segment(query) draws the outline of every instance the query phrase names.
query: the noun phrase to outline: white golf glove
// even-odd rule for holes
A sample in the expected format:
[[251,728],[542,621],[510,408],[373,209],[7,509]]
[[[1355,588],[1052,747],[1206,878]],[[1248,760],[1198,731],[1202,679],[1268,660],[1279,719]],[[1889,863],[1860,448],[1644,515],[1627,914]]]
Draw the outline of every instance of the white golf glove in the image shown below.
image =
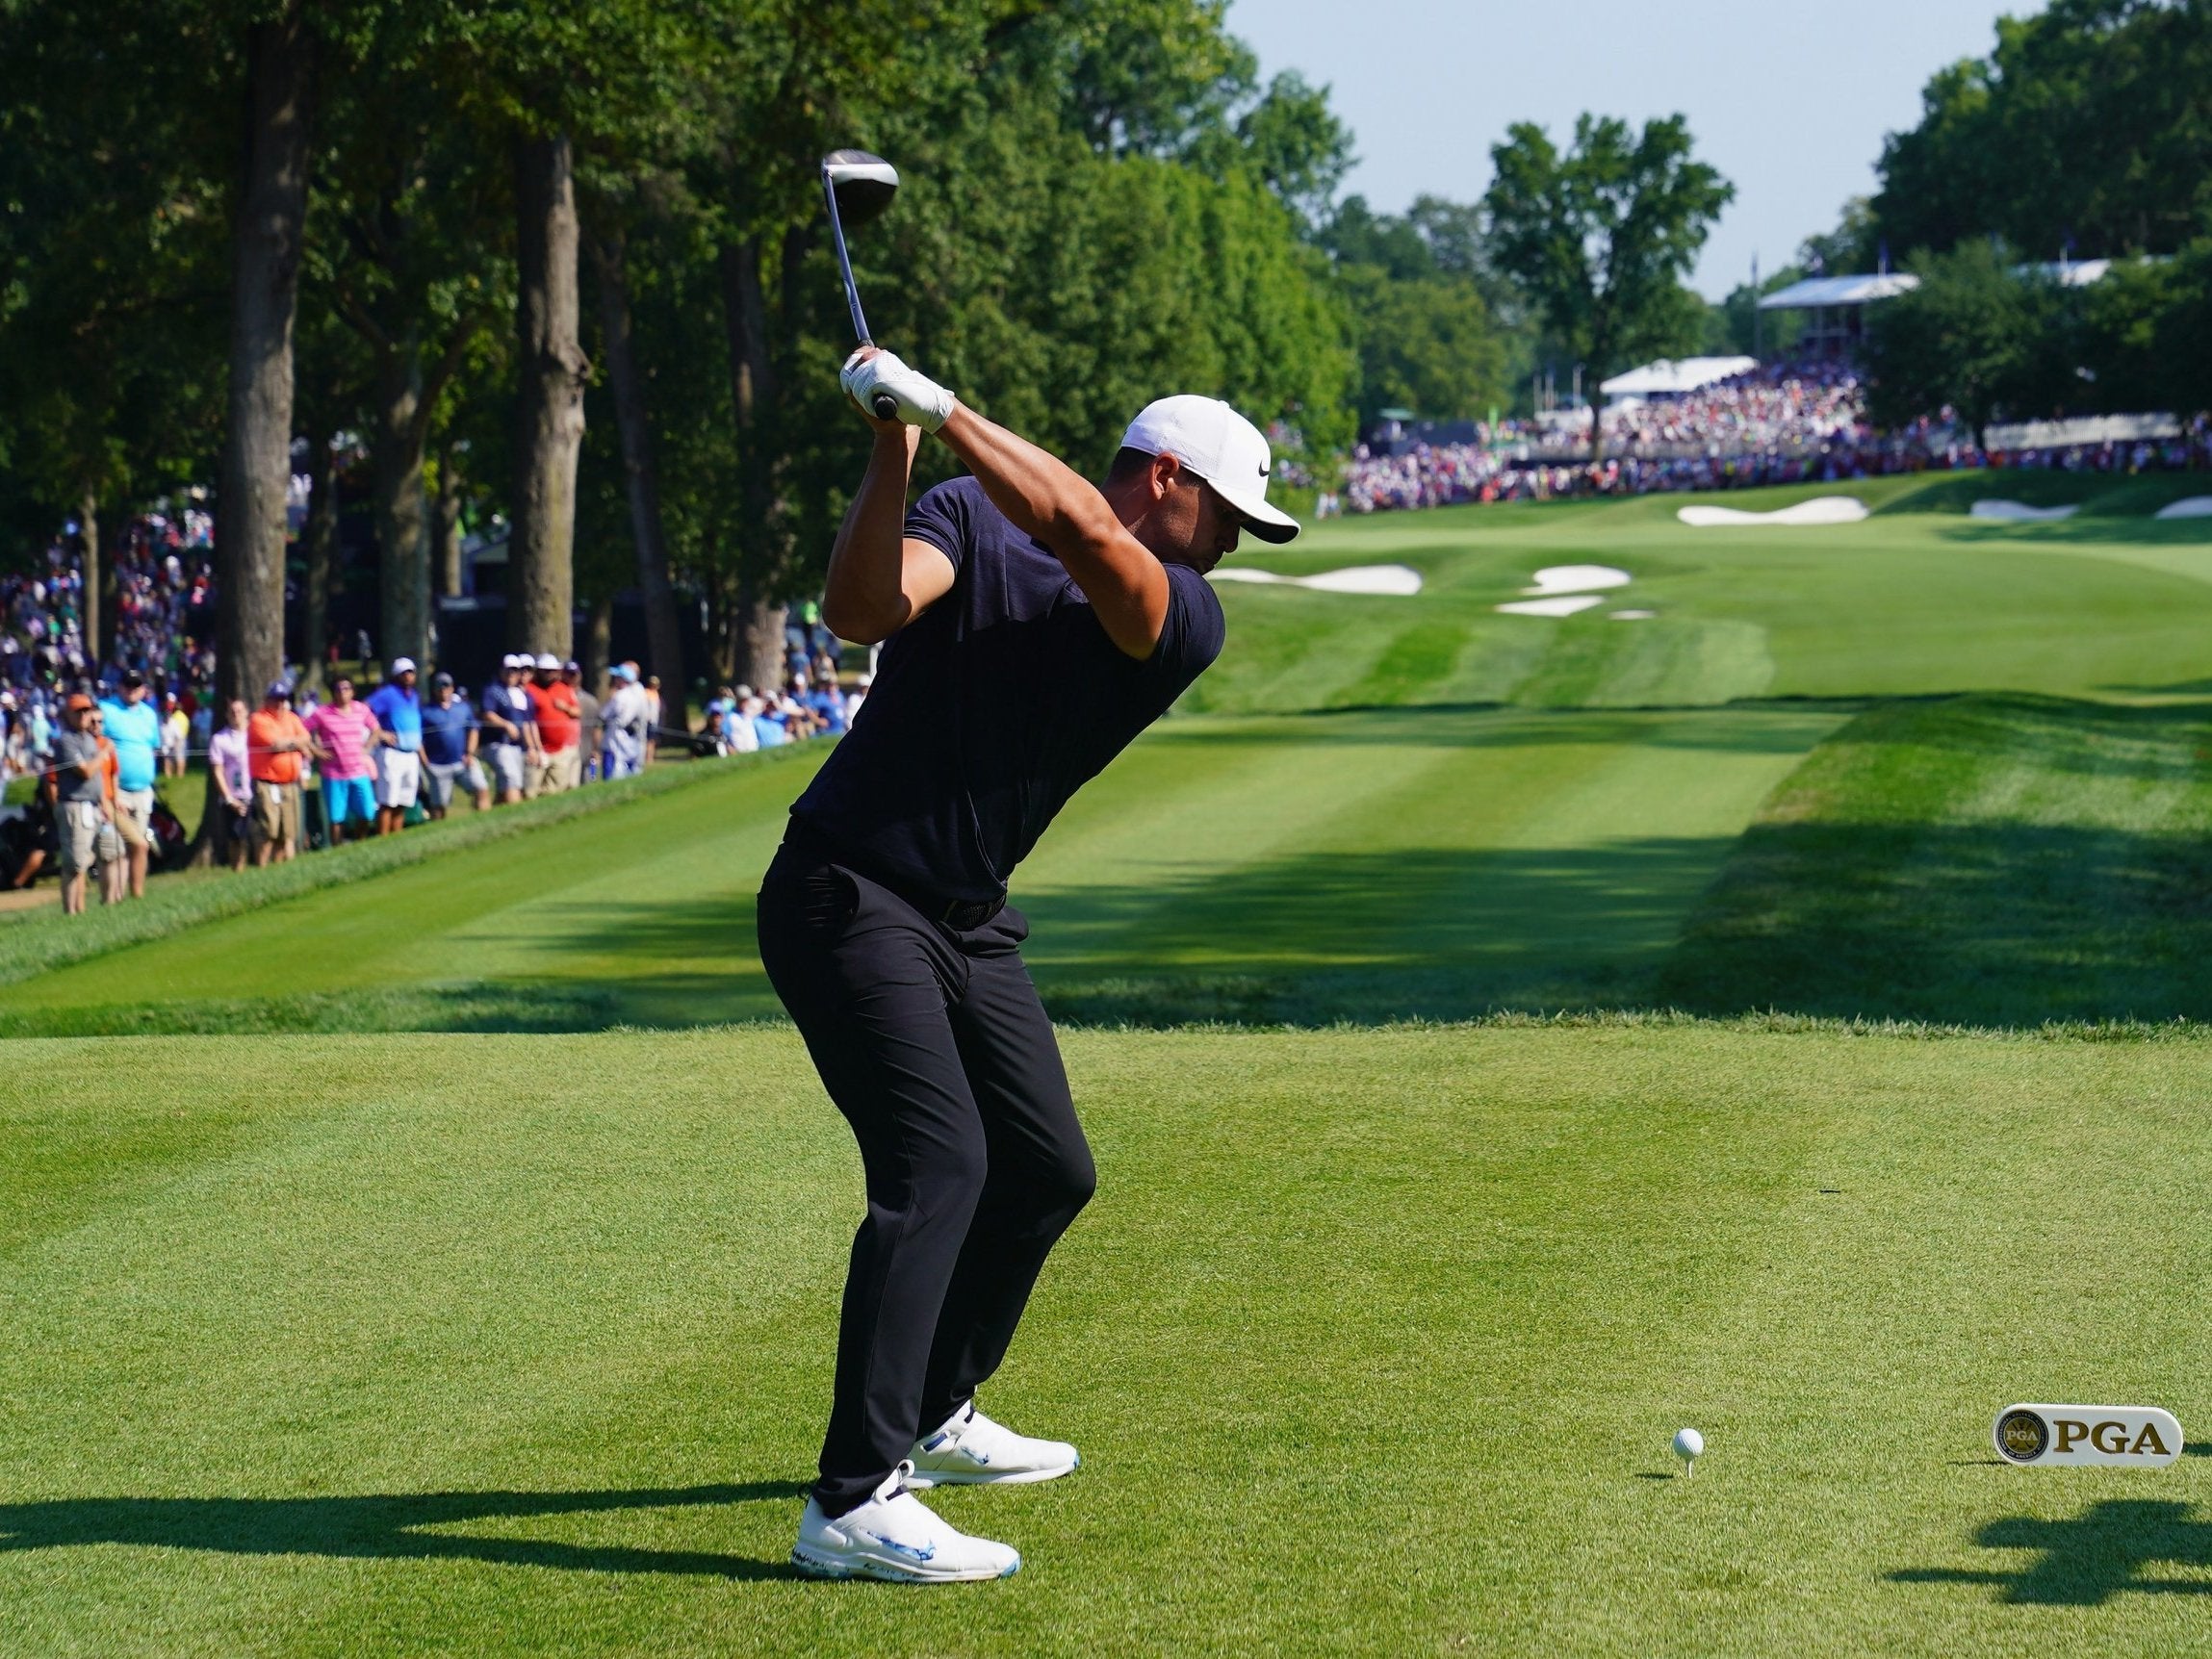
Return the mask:
[[951,414],[957,400],[951,392],[906,364],[894,354],[881,350],[863,362],[858,348],[842,367],[841,384],[862,408],[873,412],[873,399],[878,392],[889,395],[896,404],[896,419],[934,434]]

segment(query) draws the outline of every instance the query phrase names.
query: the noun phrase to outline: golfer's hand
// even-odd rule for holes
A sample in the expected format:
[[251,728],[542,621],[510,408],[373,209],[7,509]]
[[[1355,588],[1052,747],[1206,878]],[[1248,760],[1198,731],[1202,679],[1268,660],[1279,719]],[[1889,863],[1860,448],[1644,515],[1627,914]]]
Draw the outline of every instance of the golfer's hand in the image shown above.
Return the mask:
[[905,364],[895,354],[862,345],[847,359],[840,376],[842,386],[863,413],[872,416],[873,399],[879,392],[889,395],[895,402],[897,421],[935,433],[956,406],[957,398],[946,389]]

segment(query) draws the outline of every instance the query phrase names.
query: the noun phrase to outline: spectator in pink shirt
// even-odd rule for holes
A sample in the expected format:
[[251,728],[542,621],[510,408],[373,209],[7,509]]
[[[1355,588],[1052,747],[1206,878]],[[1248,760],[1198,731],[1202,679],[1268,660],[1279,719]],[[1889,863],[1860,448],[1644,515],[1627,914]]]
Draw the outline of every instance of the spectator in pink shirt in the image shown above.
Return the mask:
[[333,701],[317,709],[305,722],[320,750],[318,770],[334,843],[347,838],[344,828],[350,823],[361,826],[353,840],[371,832],[375,819],[373,750],[379,742],[377,718],[354,697],[353,681],[342,676],[335,683]]

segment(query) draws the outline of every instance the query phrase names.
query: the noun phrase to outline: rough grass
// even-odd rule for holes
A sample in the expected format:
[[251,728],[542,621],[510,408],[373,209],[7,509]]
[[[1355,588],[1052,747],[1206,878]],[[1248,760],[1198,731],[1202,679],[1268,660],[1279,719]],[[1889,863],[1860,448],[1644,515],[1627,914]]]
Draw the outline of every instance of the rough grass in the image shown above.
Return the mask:
[[154,881],[145,899],[113,906],[95,904],[80,918],[41,911],[0,925],[0,985],[315,893],[352,884],[455,852],[667,794],[736,770],[774,764],[784,751],[759,755],[660,767],[636,777],[525,803],[485,814],[461,814],[396,836],[364,841],[235,875],[222,869],[189,872]]
[[[2138,1475],[1996,1468],[1986,1439],[1995,1409],[2019,1397],[2156,1400],[2194,1426],[2211,1410],[2212,1337],[2185,1310],[2212,1264],[2196,1197],[2212,1174],[2212,1053],[2196,1044],[1986,1041],[1590,1021],[1560,1029],[1071,1034],[1067,1048],[1102,1169],[1101,1195],[1056,1256],[990,1409],[1082,1443],[1084,1470],[1050,1487],[940,1496],[946,1514],[1021,1547],[1024,1572],[1001,1586],[915,1593],[798,1583],[783,1569],[824,1404],[837,1279],[861,1195],[848,1139],[788,1033],[219,1038],[13,1044],[0,1145],[0,1651],[30,1653],[697,1652],[940,1654],[2152,1652],[2195,1648],[2212,1529],[2212,1464]],[[1666,1442],[1686,1422],[1709,1440],[1694,1484],[1681,1478]]]

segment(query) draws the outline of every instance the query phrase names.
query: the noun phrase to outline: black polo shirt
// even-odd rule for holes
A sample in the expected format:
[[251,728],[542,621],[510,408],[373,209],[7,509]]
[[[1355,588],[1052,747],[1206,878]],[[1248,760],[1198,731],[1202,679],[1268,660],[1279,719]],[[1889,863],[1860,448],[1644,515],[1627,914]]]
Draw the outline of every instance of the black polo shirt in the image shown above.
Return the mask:
[[886,644],[874,685],[853,726],[792,808],[793,814],[888,877],[958,902],[992,901],[1066,801],[1170,706],[1220,652],[1225,636],[1222,611],[1208,582],[1190,566],[1166,565],[1170,598],[1161,637],[1151,656],[1139,662],[1116,647],[1063,564],[995,509],[975,478],[963,476],[925,493],[907,518],[905,533],[941,549],[957,572],[952,590]]

